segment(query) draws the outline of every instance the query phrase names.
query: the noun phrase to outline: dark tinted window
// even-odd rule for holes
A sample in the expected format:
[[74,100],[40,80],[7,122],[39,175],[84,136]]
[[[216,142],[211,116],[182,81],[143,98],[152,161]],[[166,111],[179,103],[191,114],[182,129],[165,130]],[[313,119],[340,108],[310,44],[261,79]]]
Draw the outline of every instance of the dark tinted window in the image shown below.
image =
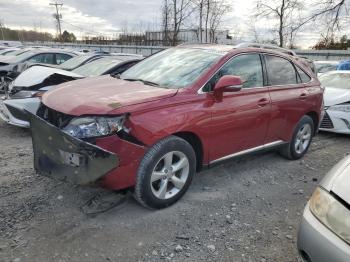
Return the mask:
[[275,56],[266,55],[266,62],[268,74],[268,77],[269,85],[281,85],[296,84],[297,82],[297,75],[294,67],[291,62],[283,58]]
[[296,67],[302,83],[306,83],[310,81],[311,79],[311,77],[306,74],[303,70],[298,67]]
[[222,67],[219,71],[206,85],[203,89],[204,92],[212,91],[216,83],[222,76],[227,75],[232,75],[241,77],[243,84],[243,88],[262,87],[263,85],[263,77],[261,61],[259,54],[248,54],[246,55],[240,55],[234,58]]
[[110,74],[115,75],[123,73],[125,71],[137,63],[139,61],[132,61],[134,62],[127,63],[118,67],[119,68],[115,68],[111,73],[110,71]]
[[34,56],[27,61],[31,62],[36,63],[51,64],[54,64],[54,54],[50,53],[46,53],[48,54],[39,54]]
[[57,53],[56,56],[56,64],[58,64],[59,65],[72,58],[72,56],[67,54],[59,53]]

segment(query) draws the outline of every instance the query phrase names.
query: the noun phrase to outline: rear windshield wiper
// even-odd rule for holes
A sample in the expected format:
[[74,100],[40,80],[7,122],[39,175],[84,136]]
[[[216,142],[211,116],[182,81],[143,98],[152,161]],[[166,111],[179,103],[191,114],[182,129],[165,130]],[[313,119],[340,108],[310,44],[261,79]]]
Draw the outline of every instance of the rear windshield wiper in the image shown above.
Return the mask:
[[155,86],[159,87],[159,84],[149,81],[141,79],[134,79],[130,78],[126,78],[122,80],[131,81],[139,81],[145,84],[146,85]]

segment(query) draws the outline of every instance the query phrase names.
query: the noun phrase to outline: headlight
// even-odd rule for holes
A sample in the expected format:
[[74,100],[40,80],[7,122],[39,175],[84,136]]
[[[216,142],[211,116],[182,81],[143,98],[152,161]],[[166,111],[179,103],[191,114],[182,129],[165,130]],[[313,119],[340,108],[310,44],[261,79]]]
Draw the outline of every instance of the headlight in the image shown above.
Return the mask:
[[79,138],[87,138],[104,136],[114,134],[122,130],[123,126],[126,117],[124,114],[123,116],[113,117],[100,117],[96,116],[88,117],[80,117],[72,119],[69,124],[65,127],[63,129],[64,132],[74,137]]
[[40,91],[27,91],[23,90],[21,91],[20,91],[11,96],[12,99],[22,99],[27,98],[40,97],[42,96],[44,92]]
[[310,209],[314,216],[319,219],[322,223],[337,235],[349,244],[350,244],[350,211],[346,207],[330,194],[321,188],[317,188],[313,194],[310,200]]
[[327,110],[335,111],[350,112],[350,104],[340,104],[342,105],[337,105],[329,107],[329,109]]

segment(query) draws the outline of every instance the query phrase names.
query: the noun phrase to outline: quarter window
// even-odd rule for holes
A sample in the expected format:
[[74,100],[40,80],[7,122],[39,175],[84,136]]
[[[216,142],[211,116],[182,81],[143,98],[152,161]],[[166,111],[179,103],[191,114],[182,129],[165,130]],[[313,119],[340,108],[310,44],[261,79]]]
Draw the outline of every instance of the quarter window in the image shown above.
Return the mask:
[[298,67],[296,67],[302,83],[306,83],[310,81],[311,80],[310,76],[307,75],[303,70]]
[[276,56],[266,55],[266,61],[268,76],[269,85],[283,85],[296,84],[298,83],[296,70],[291,62],[283,58]]
[[263,87],[263,77],[261,60],[259,54],[248,54],[244,55],[240,55],[235,57],[223,66],[205,86],[204,85],[203,91],[206,92],[213,90],[217,81],[223,76],[228,75],[232,75],[241,77],[243,84],[243,88]]

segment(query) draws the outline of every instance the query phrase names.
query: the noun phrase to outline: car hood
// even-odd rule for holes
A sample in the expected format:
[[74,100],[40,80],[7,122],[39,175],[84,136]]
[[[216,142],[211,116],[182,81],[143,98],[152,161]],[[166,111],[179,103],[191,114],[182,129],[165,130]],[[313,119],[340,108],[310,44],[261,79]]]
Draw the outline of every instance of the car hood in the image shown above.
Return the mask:
[[347,156],[335,166],[332,169],[325,177],[321,182],[321,186],[327,190],[327,191],[335,193],[338,196],[349,204],[350,204],[350,156]]
[[43,97],[43,103],[50,108],[63,113],[76,116],[85,115],[115,114],[116,112],[120,112],[120,108],[127,106],[158,100],[173,96],[177,93],[177,89],[167,89],[146,85],[141,82],[133,82],[117,79],[107,75],[98,77],[82,79],[63,84],[48,92]]
[[30,89],[32,87],[42,87],[41,83],[42,84],[47,85],[59,84],[64,82],[68,79],[72,80],[77,79],[85,77],[80,75],[72,72],[59,69],[50,67],[42,66],[32,66],[23,72],[15,79],[13,83],[13,87],[21,87],[26,89]]
[[326,87],[325,90],[324,96],[324,100],[325,106],[331,106],[343,103],[348,102],[350,101],[350,90],[338,88]]

